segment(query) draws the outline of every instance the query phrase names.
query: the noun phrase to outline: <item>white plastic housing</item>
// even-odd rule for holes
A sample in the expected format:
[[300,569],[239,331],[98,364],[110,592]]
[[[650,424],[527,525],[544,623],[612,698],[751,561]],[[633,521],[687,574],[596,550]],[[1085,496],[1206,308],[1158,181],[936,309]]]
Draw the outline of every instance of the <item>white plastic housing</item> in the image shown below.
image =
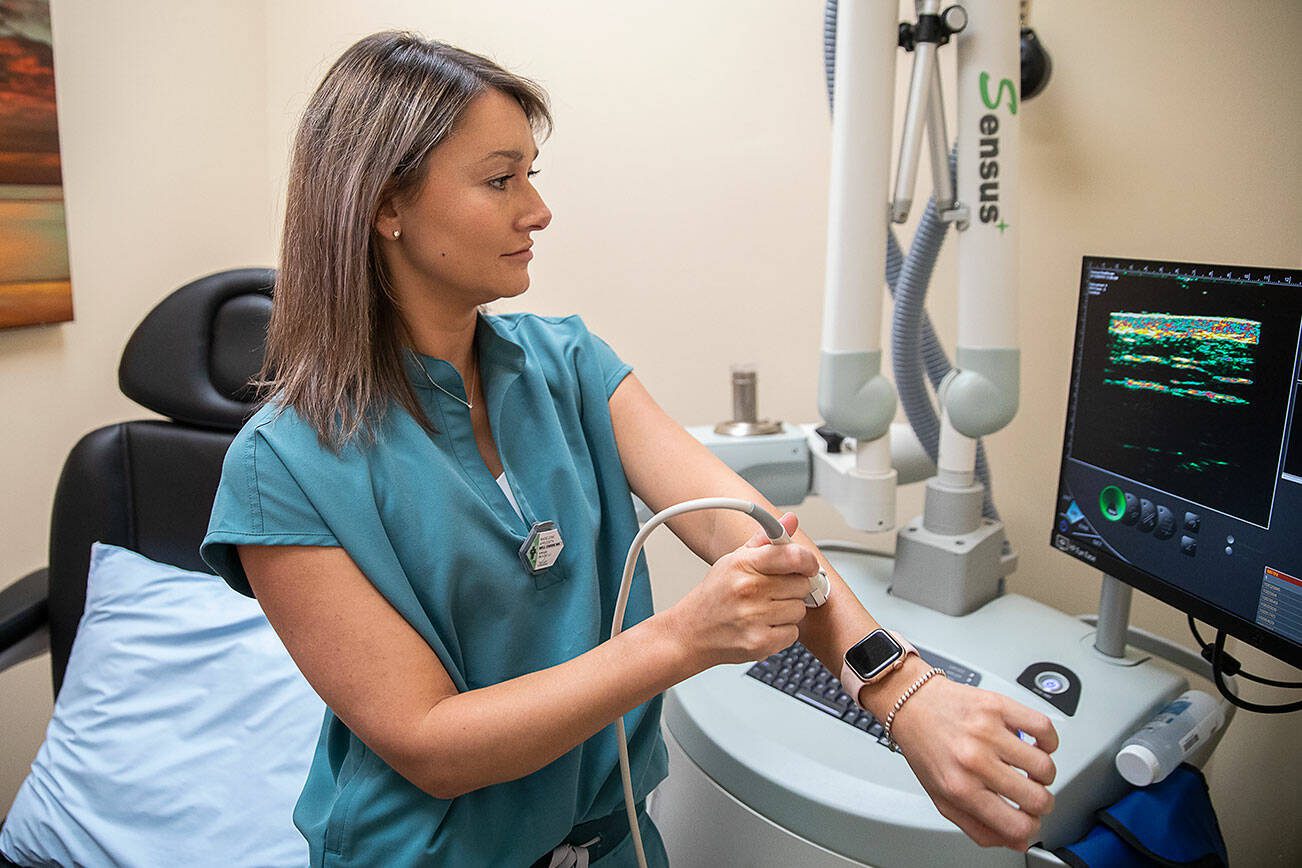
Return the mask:
[[942,406],[938,456],[937,481],[948,487],[964,488],[972,485],[975,479],[976,447],[977,441],[962,434],[956,430]]
[[836,86],[834,92],[826,284],[823,323],[823,350],[853,352],[880,349],[882,319],[889,178],[898,20],[896,3],[883,0],[859,1],[839,6],[837,28]]
[[970,211],[970,227],[958,236],[958,346],[978,348],[1012,348],[1018,345],[1017,297],[1020,218],[1018,173],[1019,165],[1020,59],[1018,0],[965,0],[969,24],[956,38],[958,68],[957,93],[958,198]]
[[885,470],[865,470],[864,466],[874,466],[873,455],[868,456],[866,465],[857,450],[828,455],[826,444],[818,434],[811,432],[807,440],[813,460],[813,484],[811,492],[831,502],[851,527],[866,532],[884,532],[894,528],[896,517],[896,493],[898,473],[889,463],[889,443],[877,445],[876,449],[886,453],[888,464]]

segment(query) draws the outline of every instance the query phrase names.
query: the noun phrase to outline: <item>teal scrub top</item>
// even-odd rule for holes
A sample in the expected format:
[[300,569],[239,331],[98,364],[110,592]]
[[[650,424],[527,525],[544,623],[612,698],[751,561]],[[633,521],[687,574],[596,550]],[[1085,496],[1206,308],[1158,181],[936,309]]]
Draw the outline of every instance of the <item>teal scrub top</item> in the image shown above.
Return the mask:
[[[408,373],[422,407],[439,433],[432,435],[395,403],[382,420],[373,446],[354,442],[335,455],[293,410],[269,404],[254,415],[234,439],[226,457],[202,556],[234,589],[251,594],[236,544],[342,546],[379,591],[434,650],[460,692],[472,690],[563,663],[608,640],[624,559],[639,526],[612,428],[608,398],[631,369],[576,316],[558,318],[511,314],[479,316],[476,338],[484,397],[500,458],[524,519],[516,513],[479,454],[466,406],[430,385],[424,373],[453,395],[466,396],[460,376],[450,363],[432,357],[408,356]],[[561,842],[574,825],[611,814],[624,805],[614,723],[533,774],[446,800],[422,792],[374,754],[327,709],[321,736],[293,821],[308,840],[312,866],[390,865],[525,866]],[[659,729],[660,696],[625,715],[635,795],[640,801],[667,775],[667,753]],[[556,564],[536,577],[526,570],[517,553],[536,521],[556,521],[565,543]],[[653,615],[646,559],[639,559],[624,624],[626,628]],[[652,864],[667,864],[660,838],[644,818],[644,841]],[[635,864],[628,839],[600,865]],[[518,738],[530,738],[531,720],[516,720]]]

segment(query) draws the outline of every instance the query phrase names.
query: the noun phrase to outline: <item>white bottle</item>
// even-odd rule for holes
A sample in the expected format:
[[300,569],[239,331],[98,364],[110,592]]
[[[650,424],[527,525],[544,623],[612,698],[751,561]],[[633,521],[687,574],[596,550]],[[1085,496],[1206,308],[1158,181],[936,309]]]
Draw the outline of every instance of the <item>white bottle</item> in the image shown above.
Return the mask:
[[1115,758],[1115,765],[1124,779],[1136,786],[1146,786],[1162,781],[1224,724],[1224,713],[1219,703],[1207,693],[1197,690],[1189,690],[1171,702],[1154,718],[1125,742]]

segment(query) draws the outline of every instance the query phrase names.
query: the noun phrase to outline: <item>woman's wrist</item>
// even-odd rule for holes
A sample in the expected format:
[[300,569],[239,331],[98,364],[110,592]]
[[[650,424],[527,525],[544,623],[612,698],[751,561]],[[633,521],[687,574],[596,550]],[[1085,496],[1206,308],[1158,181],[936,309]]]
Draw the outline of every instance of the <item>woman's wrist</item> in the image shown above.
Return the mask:
[[902,666],[880,681],[862,688],[857,699],[860,706],[870,712],[880,721],[884,721],[896,702],[915,681],[931,668],[929,664],[919,656],[910,654]]
[[676,677],[674,683],[687,679],[710,667],[711,663],[702,659],[701,651],[681,627],[673,608],[657,613],[642,623],[648,630],[655,632],[657,642],[663,649],[667,657],[669,667]]

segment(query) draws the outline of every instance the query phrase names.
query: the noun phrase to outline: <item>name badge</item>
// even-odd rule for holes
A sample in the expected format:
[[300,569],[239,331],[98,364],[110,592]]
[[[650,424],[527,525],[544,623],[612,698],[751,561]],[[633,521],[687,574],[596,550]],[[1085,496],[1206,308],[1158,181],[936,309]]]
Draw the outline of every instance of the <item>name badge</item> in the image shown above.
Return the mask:
[[555,564],[564,546],[563,539],[554,521],[542,521],[534,523],[526,539],[519,550],[519,556],[524,566],[533,576],[546,570]]

